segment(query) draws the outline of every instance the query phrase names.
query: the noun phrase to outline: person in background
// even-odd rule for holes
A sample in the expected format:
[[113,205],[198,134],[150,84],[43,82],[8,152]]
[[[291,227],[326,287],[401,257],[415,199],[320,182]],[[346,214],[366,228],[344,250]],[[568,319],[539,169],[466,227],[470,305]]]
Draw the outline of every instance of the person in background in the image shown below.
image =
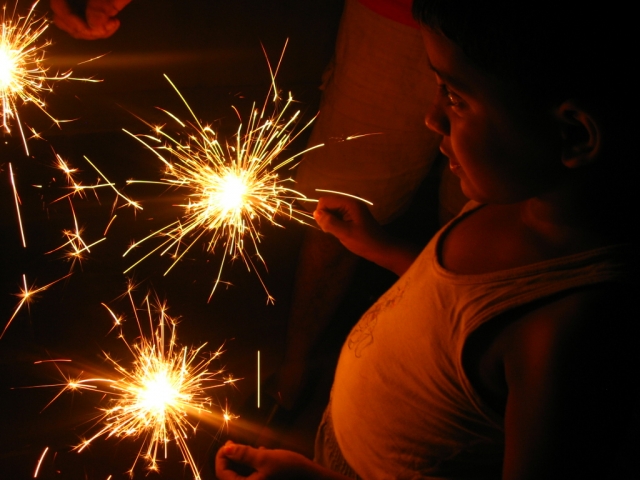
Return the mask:
[[[380,224],[389,224],[406,210],[437,157],[440,135],[426,128],[422,119],[437,89],[429,69],[417,22],[411,17],[411,0],[346,0],[332,62],[325,71],[319,115],[313,127],[308,146],[324,144],[323,148],[309,151],[297,167],[296,189],[314,199],[323,194],[318,189],[338,191],[358,196],[372,202],[371,212]],[[316,346],[323,333],[334,325],[336,313],[352,284],[360,259],[348,250],[334,237],[316,229],[306,229],[299,257],[288,323],[286,343],[282,363],[263,390],[276,401],[269,416],[276,425],[280,419],[288,420],[288,413],[300,406],[300,397],[308,383]],[[454,182],[453,193],[444,204],[451,205],[453,216],[463,204]],[[363,136],[346,142],[349,136]]]

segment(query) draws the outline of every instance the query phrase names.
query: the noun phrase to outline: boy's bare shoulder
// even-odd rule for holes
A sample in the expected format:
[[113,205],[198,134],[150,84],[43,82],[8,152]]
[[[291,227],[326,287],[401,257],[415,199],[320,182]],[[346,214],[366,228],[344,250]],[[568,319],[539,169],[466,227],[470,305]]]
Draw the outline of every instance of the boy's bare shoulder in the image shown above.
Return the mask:
[[527,218],[522,204],[483,205],[460,218],[445,233],[438,253],[442,264],[446,269],[459,274],[480,274],[516,268],[605,246],[617,241],[587,229],[575,228],[567,228],[563,225],[556,225],[543,219],[532,220]]
[[453,272],[461,274],[479,274],[508,269],[540,261],[545,259],[538,253],[538,247],[532,243],[532,238],[519,222],[517,208],[511,205],[485,205],[458,220],[446,233],[441,244],[440,258],[443,266]]

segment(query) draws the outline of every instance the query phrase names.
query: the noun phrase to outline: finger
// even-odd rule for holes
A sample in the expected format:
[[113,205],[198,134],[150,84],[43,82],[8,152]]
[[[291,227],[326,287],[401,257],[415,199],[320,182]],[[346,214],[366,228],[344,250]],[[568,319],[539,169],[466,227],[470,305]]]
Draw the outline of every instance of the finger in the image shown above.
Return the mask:
[[100,12],[108,17],[114,17],[119,14],[124,7],[129,4],[131,0],[88,0],[86,7],[86,12]]
[[333,235],[339,239],[347,233],[348,233],[348,224],[326,209],[321,210],[317,209],[313,215],[320,228],[325,232]]
[[91,31],[99,38],[106,38],[112,35],[120,27],[120,21],[115,17],[131,0],[90,0],[87,4],[85,13],[86,21]]
[[329,195],[320,197],[318,204],[318,208],[322,209],[335,210],[352,210],[358,208],[358,204],[362,203],[352,198],[343,196],[335,195]]
[[101,21],[101,19],[110,19],[116,17],[125,6],[129,4],[131,0],[89,0],[86,6],[86,13],[87,19],[90,25],[89,17],[95,17],[96,21]]
[[66,0],[51,0],[51,8],[54,13],[53,21],[59,28],[67,32],[75,38],[89,40],[102,39],[113,35],[120,25],[120,21],[115,16],[132,0],[89,0],[85,10],[85,16],[86,20],[74,14],[69,7]]
[[233,467],[238,464],[227,456],[230,451],[229,445],[232,443],[229,441],[217,451],[215,462],[215,473],[218,480],[239,480],[247,478],[238,474]]
[[93,37],[93,39],[98,39],[107,38],[114,34],[120,26],[120,21],[116,18],[108,17],[101,13],[97,12],[91,12],[87,11],[87,23],[89,27],[88,29]]
[[343,220],[349,222],[360,224],[368,220],[371,215],[367,206],[364,202],[352,198],[336,196],[329,197],[323,197],[319,199],[318,205],[317,209],[323,210],[327,210]]
[[85,38],[89,30],[84,20],[79,17],[72,12],[66,0],[51,0],[50,5],[52,12],[54,13],[53,20],[57,27],[67,32],[75,38]]
[[251,466],[254,466],[256,461],[256,455],[257,449],[246,445],[236,444],[229,441],[222,449],[225,457],[235,462]]
[[76,39],[91,40],[106,38],[113,34],[119,28],[119,21],[114,18],[114,22],[99,26],[95,25],[91,27],[82,19],[71,13],[67,16],[60,14],[54,14],[53,21],[56,26],[69,34]]
[[[245,445],[235,444],[228,440],[224,447],[222,447],[218,453],[225,458],[227,471],[232,472],[234,476],[228,476],[223,480],[236,480],[240,479],[255,480],[265,480],[266,476],[258,471],[258,467],[260,462],[260,452],[255,448]],[[245,477],[241,474],[249,475]]]

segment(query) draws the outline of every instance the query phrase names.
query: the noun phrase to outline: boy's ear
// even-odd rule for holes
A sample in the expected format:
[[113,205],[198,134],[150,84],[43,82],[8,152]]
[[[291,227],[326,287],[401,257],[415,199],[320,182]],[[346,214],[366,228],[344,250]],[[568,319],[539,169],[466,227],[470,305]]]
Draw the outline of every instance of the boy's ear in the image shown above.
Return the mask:
[[589,111],[584,109],[579,103],[572,100],[567,100],[560,105],[556,111],[560,126],[562,138],[562,161],[565,166],[569,168],[576,168],[593,163],[597,158],[600,152],[602,140],[601,129],[598,121]]

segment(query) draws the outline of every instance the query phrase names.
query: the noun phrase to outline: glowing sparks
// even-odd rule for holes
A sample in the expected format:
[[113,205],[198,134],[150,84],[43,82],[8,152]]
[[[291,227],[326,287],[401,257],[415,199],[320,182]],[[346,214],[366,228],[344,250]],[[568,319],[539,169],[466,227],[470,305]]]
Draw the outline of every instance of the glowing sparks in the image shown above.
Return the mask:
[[[121,199],[125,202],[124,206],[130,206],[137,210],[142,210],[141,205],[137,202],[124,195],[122,192],[117,189],[114,183],[110,182],[107,178],[87,156],[82,157],[88,162],[106,183],[104,184],[100,184],[89,187],[83,187],[86,188],[90,188],[94,189],[99,187],[106,186],[110,187],[114,191],[116,195],[116,203],[119,197]],[[76,187],[76,185],[73,186]]]
[[[134,344],[128,342],[121,331],[120,336],[133,358],[129,367],[104,353],[114,372],[105,378],[87,378],[63,376],[66,382],[48,387],[63,387],[49,404],[65,392],[80,390],[100,392],[106,405],[96,422],[97,430],[75,447],[76,451],[82,451],[99,437],[110,437],[142,439],[142,445],[128,473],[133,477],[135,467],[139,459],[145,459],[149,471],[157,471],[159,459],[168,457],[168,445],[174,441],[185,463],[190,467],[196,480],[201,478],[195,461],[187,445],[187,439],[191,433],[196,431],[196,425],[189,417],[206,415],[217,418],[222,425],[235,417],[225,407],[217,414],[212,411],[213,402],[208,393],[210,389],[235,382],[233,378],[221,379],[222,370],[210,371],[211,363],[221,355],[222,349],[208,355],[202,354],[205,344],[197,348],[178,347],[176,333],[176,320],[168,315],[166,304],[152,303],[147,295],[141,308],[136,306],[130,288],[128,294],[140,335]],[[122,316],[116,315],[110,308],[103,304],[114,320],[114,327],[121,329],[123,322]],[[144,311],[152,334],[145,335],[139,311]],[[98,388],[98,383],[105,383],[104,387]],[[168,333],[165,339],[165,329]]]
[[17,5],[17,0],[12,14],[8,16],[6,4],[2,11],[2,30],[0,36],[0,89],[2,124],[4,132],[11,133],[11,124],[14,119],[20,131],[25,151],[28,155],[27,142],[18,112],[18,103],[33,103],[55,123],[61,123],[47,112],[45,103],[42,97],[44,93],[51,91],[51,81],[70,79],[71,71],[60,74],[49,75],[45,62],[46,49],[52,42],[42,39],[43,33],[47,30],[49,23],[46,17],[37,15],[35,11],[38,1],[33,4],[25,16],[16,13]]
[[75,196],[79,196],[83,197],[88,190],[96,193],[98,189],[108,187],[114,191],[116,195],[116,200],[113,207],[117,206],[118,199],[124,200],[124,206],[130,206],[138,210],[143,210],[139,203],[124,195],[121,191],[117,189],[115,183],[111,182],[97,167],[88,157],[84,156],[84,160],[94,169],[105,183],[98,183],[91,185],[84,185],[80,182],[76,180],[75,176],[78,172],[78,168],[72,168],[68,162],[63,159],[60,155],[56,154],[56,163],[55,167],[64,174],[68,184],[69,193],[56,199],[54,203],[65,198],[71,198]]
[[90,248],[107,239],[104,237],[88,245],[81,237],[81,231],[77,227],[77,221],[76,223],[76,231],[63,230],[63,234],[67,240],[63,245],[52,251],[46,253],[51,253],[54,251],[67,247],[65,254],[66,258],[71,261],[71,266],[70,270],[72,271],[76,262],[81,262],[85,257],[85,253],[90,252]]
[[24,288],[21,288],[21,293],[15,295],[21,298],[11,317],[0,334],[0,339],[2,338],[18,313],[25,304],[29,305],[36,297],[40,293],[46,290],[51,286],[60,281],[70,276],[72,274],[68,274],[42,287],[33,288],[35,287],[33,285],[30,289],[27,284],[26,275],[22,274]]
[[15,183],[15,179],[12,166],[10,162],[9,163],[10,179],[12,187],[17,216],[20,234],[21,234],[22,244],[25,249],[26,247],[26,238],[24,232],[20,210],[20,200],[18,195],[17,188]]
[[49,447],[46,447],[42,453],[37,464],[36,468],[34,472],[33,478],[37,478],[38,476],[41,465],[49,449]]
[[[88,158],[84,158],[100,176],[98,183],[91,185],[83,185],[75,176],[80,173],[78,169],[73,167],[59,155],[56,154],[55,168],[62,172],[66,180],[68,192],[56,199],[52,203],[67,199],[69,203],[74,226],[73,229],[63,229],[62,234],[66,241],[58,247],[45,254],[50,254],[62,250],[65,258],[71,262],[71,272],[77,262],[81,263],[90,252],[92,247],[106,240],[106,234],[117,215],[112,216],[104,230],[103,237],[91,243],[87,243],[83,237],[83,230],[79,225],[72,199],[77,196],[86,197],[87,191],[91,191],[97,196],[97,189],[105,187],[110,188],[116,192],[114,210],[117,206],[119,199],[125,198],[125,206],[131,206],[137,209],[141,209],[140,205],[124,195],[96,167]],[[106,183],[99,183],[102,179]]]
[[[296,200],[305,201],[306,197],[292,188],[292,178],[281,178],[279,172],[305,152],[301,152],[283,160],[277,159],[292,142],[311,122],[296,131],[296,124],[300,111],[295,112],[290,118],[286,116],[293,99],[290,95],[281,109],[277,95],[273,98],[273,114],[267,117],[268,97],[262,109],[253,108],[245,128],[241,123],[231,141],[220,141],[217,134],[211,127],[202,124],[173,84],[169,81],[186,105],[194,121],[187,125],[168,112],[169,117],[177,123],[184,133],[183,137],[171,136],[159,126],[152,126],[155,136],[136,136],[127,132],[155,153],[165,167],[165,177],[159,182],[137,182],[142,183],[158,183],[183,190],[185,194],[185,202],[179,206],[184,210],[181,218],[133,244],[124,254],[129,254],[134,248],[151,239],[162,239],[159,244],[130,267],[127,271],[155,252],[168,253],[174,258],[165,275],[200,239],[205,239],[207,252],[212,253],[221,247],[222,259],[211,295],[219,283],[226,259],[242,258],[247,268],[256,270],[253,257],[264,263],[257,246],[260,242],[259,223],[264,220],[279,227],[277,217],[282,216],[305,223],[312,217],[305,211],[294,206]],[[258,274],[269,301],[273,300]]]
[[81,236],[82,230],[79,226],[71,200],[69,197],[69,201],[74,223],[74,230],[63,230],[61,234],[66,238],[66,242],[62,245],[46,253],[49,254],[64,249],[65,254],[64,255],[71,263],[70,271],[73,271],[76,262],[82,262],[82,260],[86,258],[86,253],[90,253],[90,248],[107,239],[104,237],[88,245]]

